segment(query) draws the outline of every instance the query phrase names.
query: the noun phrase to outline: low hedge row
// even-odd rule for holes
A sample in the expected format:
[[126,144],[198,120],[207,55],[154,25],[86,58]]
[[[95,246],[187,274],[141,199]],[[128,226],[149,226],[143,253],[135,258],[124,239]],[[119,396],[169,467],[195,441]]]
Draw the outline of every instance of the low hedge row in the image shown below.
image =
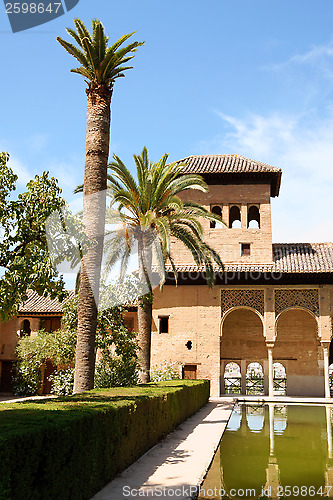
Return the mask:
[[60,500],[81,500],[90,498],[120,472],[136,460],[166,434],[198,410],[207,402],[209,395],[209,381],[188,381],[180,380],[129,388],[119,388],[104,390],[96,390],[70,397],[8,404],[0,403],[0,499],[13,500]]

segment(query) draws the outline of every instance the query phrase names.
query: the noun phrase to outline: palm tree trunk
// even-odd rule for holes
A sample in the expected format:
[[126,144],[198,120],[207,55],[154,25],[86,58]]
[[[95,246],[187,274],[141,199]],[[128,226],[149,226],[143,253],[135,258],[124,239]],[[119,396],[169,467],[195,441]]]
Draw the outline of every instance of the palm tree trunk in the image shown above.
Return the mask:
[[138,327],[139,333],[138,337],[140,370],[139,377],[139,383],[148,383],[150,379],[151,338],[152,312],[153,293],[149,276],[150,276],[152,263],[152,251],[151,246],[145,237],[144,232],[138,239],[139,276],[141,284],[144,288],[148,286],[149,292],[144,294],[139,300],[138,313]]
[[139,383],[148,383],[150,380],[150,369],[151,347],[151,336],[152,314],[152,307],[151,294],[147,294],[141,298],[138,308],[138,327],[139,333],[138,340],[139,350],[140,348],[139,355],[140,370],[139,377]]
[[95,341],[97,321],[99,288],[104,236],[107,177],[107,167],[110,139],[110,108],[112,91],[105,85],[97,85],[92,82],[87,90],[88,99],[87,110],[86,155],[83,197],[83,218],[86,234],[93,243],[82,259],[78,311],[78,323],[74,385],[74,393],[79,393],[93,388],[94,384],[95,358]]

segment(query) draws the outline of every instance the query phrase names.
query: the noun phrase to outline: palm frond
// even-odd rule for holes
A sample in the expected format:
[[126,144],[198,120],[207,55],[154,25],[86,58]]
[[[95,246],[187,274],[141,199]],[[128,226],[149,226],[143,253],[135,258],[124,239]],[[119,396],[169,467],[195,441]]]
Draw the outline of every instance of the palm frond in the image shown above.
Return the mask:
[[89,64],[87,58],[86,58],[84,53],[72,44],[64,40],[59,37],[55,38],[67,52],[74,57],[82,64],[84,68],[88,68]]
[[[222,218],[195,202],[187,201],[183,202],[178,195],[186,189],[199,189],[206,192],[209,188],[201,176],[189,174],[181,176],[181,168],[175,164],[167,164],[168,155],[163,155],[157,163],[150,163],[147,147],[143,149],[140,155],[133,155],[137,173],[137,180],[117,156],[114,156],[114,160],[109,166],[109,183],[114,202],[118,204],[118,209],[123,218],[123,222],[132,233],[132,243],[137,239],[139,247],[144,244],[152,247],[146,250],[147,254],[152,255],[153,248],[160,248],[164,267],[168,260],[176,277],[176,267],[173,260],[171,242],[175,239],[182,243],[189,251],[194,261],[199,268],[205,270],[207,283],[210,287],[214,283],[215,275],[215,269],[223,269],[223,265],[220,257],[217,252],[204,241],[203,220],[213,220],[223,223]],[[148,275],[149,257],[147,262],[142,262],[142,272]],[[122,264],[126,262],[125,254],[121,254]],[[145,253],[141,248],[143,258]],[[152,238],[157,233],[157,238]]]
[[111,47],[107,48],[108,38],[105,33],[103,24],[98,20],[94,19],[92,22],[92,35],[80,19],[74,19],[75,30],[67,28],[68,34],[73,38],[77,45],[76,46],[58,37],[57,40],[65,49],[65,50],[79,61],[82,67],[71,70],[73,72],[81,75],[85,77],[91,82],[108,85],[111,91],[115,79],[124,76],[124,72],[133,67],[125,64],[134,57],[134,53],[138,47],[144,44],[143,42],[133,42],[122,48],[123,43],[134,34],[132,33],[123,35],[120,39],[115,42]]

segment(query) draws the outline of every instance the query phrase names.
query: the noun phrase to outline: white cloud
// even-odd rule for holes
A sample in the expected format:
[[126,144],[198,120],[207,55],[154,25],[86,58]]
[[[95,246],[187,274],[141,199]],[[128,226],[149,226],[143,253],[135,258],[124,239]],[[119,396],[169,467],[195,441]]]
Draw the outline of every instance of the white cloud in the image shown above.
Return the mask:
[[309,66],[314,67],[321,70],[325,76],[331,77],[333,73],[332,69],[333,47],[333,42],[329,42],[328,44],[312,46],[309,50],[303,53],[296,54],[292,56],[285,61],[275,64],[271,64],[264,67],[262,69],[277,71],[282,71],[288,69],[293,66]]
[[18,185],[23,186],[24,186],[32,179],[33,175],[29,171],[28,167],[21,162],[18,158],[14,156],[10,156],[10,160],[9,160],[8,164],[10,167],[18,177],[18,182],[17,180]]
[[26,148],[27,148],[33,153],[38,153],[47,147],[47,145],[49,141],[49,136],[48,134],[40,133],[35,133],[30,136],[26,141]]
[[273,201],[273,239],[280,242],[301,241],[333,241],[333,233],[332,215],[333,209],[333,113],[329,113],[326,118],[316,119],[311,116],[302,115],[298,116],[286,115],[277,112],[266,116],[252,114],[240,119],[219,113],[229,130],[223,137],[219,136],[212,141],[202,144],[200,149],[207,153],[235,153],[282,168],[283,172],[281,191],[279,198]]

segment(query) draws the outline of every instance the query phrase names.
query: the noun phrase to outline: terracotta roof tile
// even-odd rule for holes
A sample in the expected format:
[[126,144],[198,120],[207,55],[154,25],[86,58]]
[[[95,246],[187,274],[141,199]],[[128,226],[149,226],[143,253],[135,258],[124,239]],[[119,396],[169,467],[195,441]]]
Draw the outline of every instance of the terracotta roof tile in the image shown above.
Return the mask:
[[282,173],[281,169],[272,166],[264,163],[252,160],[236,154],[223,154],[219,155],[192,155],[175,162],[178,163],[186,163],[182,170],[185,173],[197,173],[201,174],[208,173],[243,173],[248,172],[273,173]]
[[249,159],[237,154],[221,154],[219,155],[195,155],[189,156],[177,161],[176,164],[184,164],[182,171],[183,174],[193,173],[202,175],[205,177],[222,177],[226,175],[232,175],[238,178],[246,178],[255,176],[266,177],[271,185],[271,196],[278,196],[281,182],[282,171],[278,168],[264,163]]
[[[226,264],[224,265],[225,272],[258,272],[289,273],[333,273],[333,243],[295,243],[273,244],[273,264],[248,264],[244,263]],[[200,269],[194,264],[176,265],[177,272],[196,272],[204,271],[203,267]],[[171,272],[171,267],[168,267],[166,271]]]
[[[48,296],[46,297],[40,296],[35,292],[29,289],[28,294],[28,298],[20,307],[19,311],[19,315],[32,313],[36,314],[37,313],[45,314],[46,313],[62,313],[62,309],[63,301],[62,303],[57,299],[52,299]],[[68,298],[72,298],[76,292],[70,289]]]
[[333,243],[289,243],[287,244],[273,244],[273,253],[274,267],[277,272],[287,272],[322,273],[333,272]]

